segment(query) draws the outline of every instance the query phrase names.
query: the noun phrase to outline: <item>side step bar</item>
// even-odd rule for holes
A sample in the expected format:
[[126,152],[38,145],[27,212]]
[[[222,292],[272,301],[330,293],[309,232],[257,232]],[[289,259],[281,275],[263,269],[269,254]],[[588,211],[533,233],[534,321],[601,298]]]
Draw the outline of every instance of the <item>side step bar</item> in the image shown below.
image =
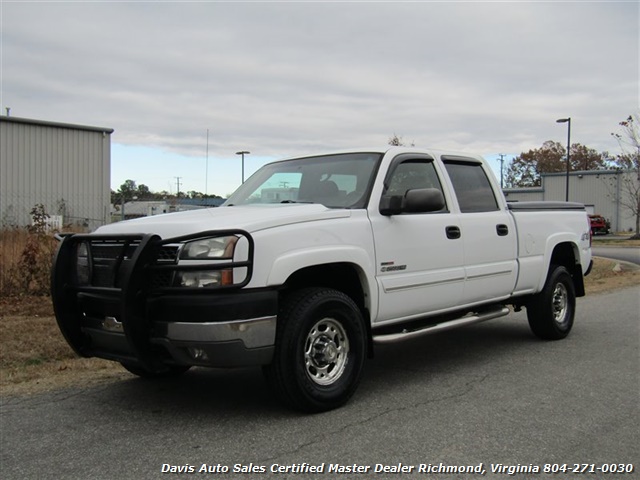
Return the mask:
[[421,336],[445,331],[460,327],[493,319],[508,315],[511,311],[506,306],[498,309],[488,311],[470,316],[466,316],[456,319],[410,331],[404,330],[400,332],[380,335],[373,335],[373,343],[382,344],[392,343]]

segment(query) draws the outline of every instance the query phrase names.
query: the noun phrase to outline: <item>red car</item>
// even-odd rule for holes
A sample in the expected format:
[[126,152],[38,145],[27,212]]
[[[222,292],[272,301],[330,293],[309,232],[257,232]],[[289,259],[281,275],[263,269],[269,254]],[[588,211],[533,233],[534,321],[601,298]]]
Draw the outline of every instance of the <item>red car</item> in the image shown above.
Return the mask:
[[592,235],[601,234],[609,234],[609,224],[607,220],[603,216],[595,214],[591,214],[590,216],[591,231]]

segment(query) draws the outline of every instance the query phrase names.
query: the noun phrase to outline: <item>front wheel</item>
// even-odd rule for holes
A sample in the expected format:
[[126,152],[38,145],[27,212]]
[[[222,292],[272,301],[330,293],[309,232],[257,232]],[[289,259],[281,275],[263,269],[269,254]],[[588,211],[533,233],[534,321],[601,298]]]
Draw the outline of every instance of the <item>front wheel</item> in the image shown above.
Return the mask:
[[527,307],[527,316],[530,327],[534,334],[540,338],[550,340],[556,340],[564,338],[568,335],[572,327],[574,320],[576,299],[574,286],[571,276],[564,266],[556,266],[551,268],[542,291],[533,298]]
[[327,288],[309,288],[293,293],[285,299],[279,314],[274,361],[263,369],[269,385],[285,403],[296,409],[308,412],[321,412],[342,406],[353,395],[360,380],[366,355],[366,330],[361,312],[351,298],[341,292]]

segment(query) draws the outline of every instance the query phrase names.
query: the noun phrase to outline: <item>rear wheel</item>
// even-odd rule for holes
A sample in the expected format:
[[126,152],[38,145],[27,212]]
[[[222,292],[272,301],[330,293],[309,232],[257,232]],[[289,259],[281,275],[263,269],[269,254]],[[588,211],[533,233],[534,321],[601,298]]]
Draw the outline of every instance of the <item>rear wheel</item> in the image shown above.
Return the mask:
[[285,403],[296,409],[309,412],[326,411],[343,405],[355,392],[361,377],[366,351],[366,331],[362,314],[351,298],[341,292],[326,288],[309,288],[294,293],[285,299],[279,314],[274,361],[263,369],[269,385]]
[[527,315],[530,327],[534,334],[543,339],[554,340],[565,338],[569,333],[573,325],[575,313],[575,291],[572,279],[566,268],[562,266],[552,266],[548,276],[543,290],[532,299],[527,306]]

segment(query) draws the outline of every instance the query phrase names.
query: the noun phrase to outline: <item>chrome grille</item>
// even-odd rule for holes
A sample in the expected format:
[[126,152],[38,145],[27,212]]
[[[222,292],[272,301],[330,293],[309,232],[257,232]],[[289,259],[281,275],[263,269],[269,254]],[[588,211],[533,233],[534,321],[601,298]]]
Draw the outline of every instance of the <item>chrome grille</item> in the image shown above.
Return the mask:
[[[91,260],[91,275],[90,286],[99,287],[121,287],[122,275],[122,269],[132,258],[139,245],[139,241],[101,240],[92,240],[88,244]],[[156,264],[173,264],[177,263],[179,251],[179,245],[163,245],[157,251]],[[171,285],[172,272],[152,272],[150,280],[151,289],[167,287]]]
[[157,260],[155,260],[159,263],[176,263],[178,257],[178,253],[179,247],[176,245],[166,245],[161,247],[158,253]]
[[131,259],[140,242],[108,241],[90,241],[89,248],[91,257],[92,267],[91,285],[98,287],[115,287],[119,286],[119,281],[121,266],[126,262]]

